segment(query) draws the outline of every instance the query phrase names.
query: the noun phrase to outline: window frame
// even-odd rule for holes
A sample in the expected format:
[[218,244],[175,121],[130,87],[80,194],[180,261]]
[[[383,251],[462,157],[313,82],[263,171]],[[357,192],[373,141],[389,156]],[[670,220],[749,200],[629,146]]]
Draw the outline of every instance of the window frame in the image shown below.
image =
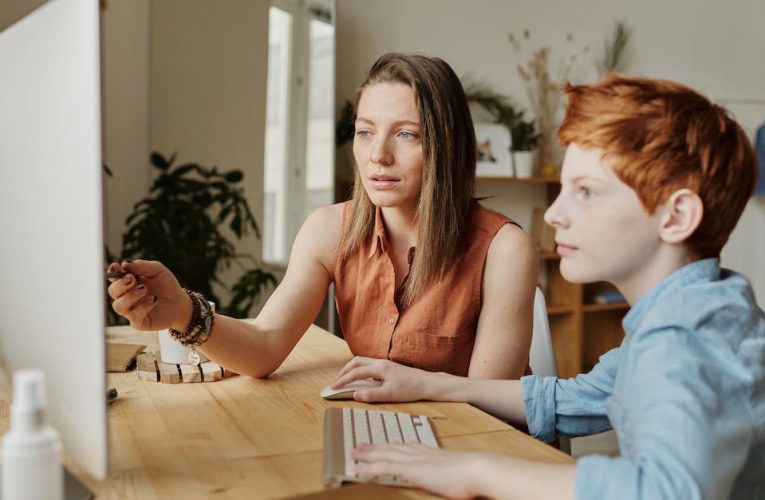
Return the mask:
[[[284,198],[278,202],[283,203],[285,228],[282,243],[285,255],[274,259],[265,259],[265,237],[262,242],[264,259],[266,263],[277,268],[286,269],[291,247],[305,217],[306,197],[307,153],[310,77],[309,73],[311,48],[311,20],[327,21],[327,13],[331,23],[335,19],[334,0],[271,0],[271,6],[286,12],[292,17],[292,23],[288,69],[287,110],[285,118],[285,127],[287,131],[287,139],[284,143]],[[332,148],[332,157],[328,168],[334,172],[334,148]],[[332,91],[330,109],[334,109],[334,93]],[[332,175],[332,185],[330,189],[334,193],[334,175]]]

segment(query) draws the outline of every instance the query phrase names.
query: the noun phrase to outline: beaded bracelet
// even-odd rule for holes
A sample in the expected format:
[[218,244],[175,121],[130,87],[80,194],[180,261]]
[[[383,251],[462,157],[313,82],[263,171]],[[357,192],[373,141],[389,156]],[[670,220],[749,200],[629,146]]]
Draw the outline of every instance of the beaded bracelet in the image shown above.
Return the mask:
[[191,319],[185,332],[181,332],[172,328],[168,329],[171,337],[185,346],[194,348],[199,346],[208,340],[210,334],[214,323],[214,316],[212,307],[202,294],[184,288],[184,291],[191,297],[193,307]]

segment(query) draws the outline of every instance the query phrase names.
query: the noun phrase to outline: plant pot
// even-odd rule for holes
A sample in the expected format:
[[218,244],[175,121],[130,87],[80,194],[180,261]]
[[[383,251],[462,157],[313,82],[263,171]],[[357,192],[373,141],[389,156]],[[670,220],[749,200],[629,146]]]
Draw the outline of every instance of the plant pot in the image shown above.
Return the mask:
[[[158,331],[160,358],[162,362],[170,364],[197,364],[209,361],[209,358],[200,352],[196,351],[198,358],[196,363],[191,363],[192,358],[189,357],[192,349],[183,345],[172,337],[169,331],[167,329]],[[213,312],[215,312],[215,304],[210,302]]]
[[521,178],[528,178],[532,176],[533,172],[533,151],[513,151],[512,153],[514,172],[516,177]]

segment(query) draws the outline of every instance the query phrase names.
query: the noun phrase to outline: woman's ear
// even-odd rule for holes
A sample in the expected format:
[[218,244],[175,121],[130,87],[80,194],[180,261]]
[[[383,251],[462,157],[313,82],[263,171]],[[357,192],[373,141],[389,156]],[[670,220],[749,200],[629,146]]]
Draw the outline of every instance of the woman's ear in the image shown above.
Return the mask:
[[704,209],[703,203],[700,197],[694,192],[687,188],[683,188],[672,193],[666,202],[661,205],[664,212],[659,230],[659,235],[662,240],[668,243],[679,244],[687,240],[699,226],[703,217]]

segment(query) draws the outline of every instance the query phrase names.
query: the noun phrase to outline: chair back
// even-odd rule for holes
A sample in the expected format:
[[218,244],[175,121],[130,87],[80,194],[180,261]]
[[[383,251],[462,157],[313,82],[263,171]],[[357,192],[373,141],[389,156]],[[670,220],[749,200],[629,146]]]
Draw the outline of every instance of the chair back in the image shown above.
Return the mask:
[[532,339],[530,349],[530,366],[533,374],[545,376],[558,376],[557,365],[551,337],[545,299],[543,294],[539,287],[536,287],[533,312],[533,326]]

